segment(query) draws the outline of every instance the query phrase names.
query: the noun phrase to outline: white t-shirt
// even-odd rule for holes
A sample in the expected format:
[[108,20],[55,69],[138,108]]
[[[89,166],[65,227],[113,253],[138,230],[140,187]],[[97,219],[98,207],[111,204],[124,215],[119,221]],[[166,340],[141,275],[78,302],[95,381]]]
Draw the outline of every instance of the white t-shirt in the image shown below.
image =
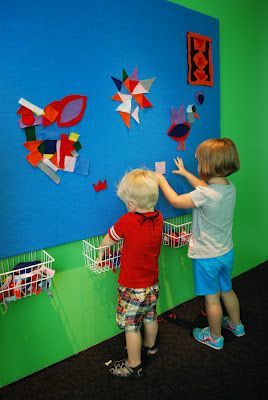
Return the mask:
[[225,254],[233,248],[232,233],[233,217],[236,199],[236,190],[234,185],[229,180],[227,184],[211,184],[207,187],[199,186],[189,194],[196,208],[193,208],[192,235],[189,242],[188,255],[191,258],[208,258],[217,257]]

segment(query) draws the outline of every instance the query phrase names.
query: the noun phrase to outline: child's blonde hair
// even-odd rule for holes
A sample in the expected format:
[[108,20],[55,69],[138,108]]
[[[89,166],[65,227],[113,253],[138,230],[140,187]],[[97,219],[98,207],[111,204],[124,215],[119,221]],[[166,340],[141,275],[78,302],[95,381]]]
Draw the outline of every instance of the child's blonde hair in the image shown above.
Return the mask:
[[154,208],[154,207],[158,200],[159,193],[158,180],[156,175],[153,171],[142,169],[135,169],[125,175],[121,180],[118,185],[117,194],[122,201],[127,205],[128,202],[132,202],[138,207],[142,209],[148,210]]
[[239,158],[237,150],[235,145],[230,139],[226,138],[221,138],[219,139],[210,139],[203,142],[199,145],[196,152],[196,156],[198,160],[198,168],[199,176],[206,181],[214,177],[226,177],[239,170],[240,166]]

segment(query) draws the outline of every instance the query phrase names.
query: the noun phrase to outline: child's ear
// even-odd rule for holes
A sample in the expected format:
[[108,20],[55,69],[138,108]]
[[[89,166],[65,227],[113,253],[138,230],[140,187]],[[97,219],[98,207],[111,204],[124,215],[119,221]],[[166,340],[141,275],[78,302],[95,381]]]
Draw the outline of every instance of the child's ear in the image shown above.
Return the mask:
[[133,212],[136,210],[136,206],[135,203],[131,202],[133,201],[128,201],[127,203],[127,207],[128,211]]

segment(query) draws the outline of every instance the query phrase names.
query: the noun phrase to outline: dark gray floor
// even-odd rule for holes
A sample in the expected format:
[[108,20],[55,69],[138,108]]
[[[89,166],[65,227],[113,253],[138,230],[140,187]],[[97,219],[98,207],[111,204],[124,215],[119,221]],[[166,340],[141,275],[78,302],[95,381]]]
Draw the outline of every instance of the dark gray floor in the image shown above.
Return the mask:
[[[159,324],[160,336],[160,351],[157,359],[147,365],[144,378],[137,380],[121,379],[110,376],[104,362],[110,359],[117,360],[125,357],[124,342],[124,335],[122,334],[19,381],[0,390],[0,400],[40,400],[99,399],[103,400],[138,399],[146,400],[169,399],[244,400],[248,399],[257,400],[268,399],[268,336],[267,332],[268,308],[268,263],[265,263],[241,275],[233,280],[233,285],[240,300],[242,318],[246,328],[246,336],[237,338],[228,332],[224,332],[225,345],[223,350],[217,351],[195,342],[191,335],[192,328],[196,326],[206,326],[206,319],[201,313],[203,302],[202,298],[198,298],[177,307],[166,314]],[[172,313],[176,313],[176,319],[168,317]]]

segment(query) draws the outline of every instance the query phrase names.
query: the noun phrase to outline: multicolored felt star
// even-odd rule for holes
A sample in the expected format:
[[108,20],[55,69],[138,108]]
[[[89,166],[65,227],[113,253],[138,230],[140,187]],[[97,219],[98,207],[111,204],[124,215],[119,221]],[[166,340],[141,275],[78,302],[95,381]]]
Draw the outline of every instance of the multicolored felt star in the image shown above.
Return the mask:
[[156,78],[152,78],[144,80],[138,80],[138,70],[136,66],[131,75],[128,76],[124,68],[123,70],[122,81],[112,76],[112,78],[117,88],[117,93],[111,99],[122,103],[117,107],[115,111],[117,111],[121,117],[125,125],[130,129],[130,124],[131,116],[138,123],[140,123],[139,116],[139,108],[150,108],[153,106],[144,94],[148,94],[151,87],[155,79]]

